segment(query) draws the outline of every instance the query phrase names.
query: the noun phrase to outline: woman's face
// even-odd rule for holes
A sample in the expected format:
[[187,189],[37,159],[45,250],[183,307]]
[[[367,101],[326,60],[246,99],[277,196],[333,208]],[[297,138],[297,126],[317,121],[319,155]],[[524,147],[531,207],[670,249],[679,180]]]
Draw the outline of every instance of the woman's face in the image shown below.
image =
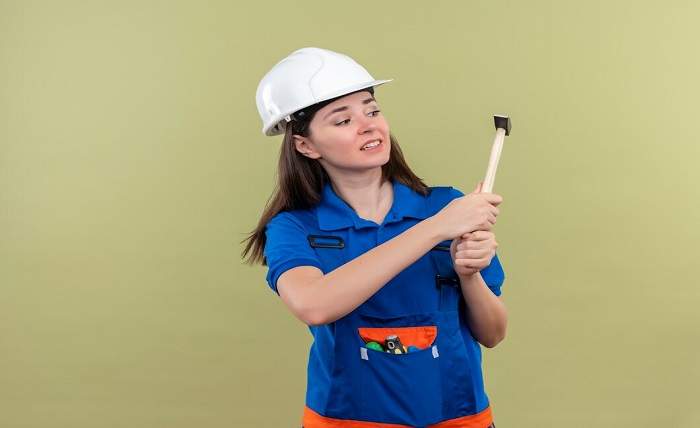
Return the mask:
[[[380,111],[378,104],[367,90],[353,93],[329,103],[316,112],[309,125],[310,135],[306,137],[295,135],[294,139],[297,150],[306,156],[318,160],[326,170],[348,170],[357,171],[380,167],[389,161],[390,147],[389,125]],[[366,147],[367,143],[376,143],[379,139],[379,145],[374,147]]]

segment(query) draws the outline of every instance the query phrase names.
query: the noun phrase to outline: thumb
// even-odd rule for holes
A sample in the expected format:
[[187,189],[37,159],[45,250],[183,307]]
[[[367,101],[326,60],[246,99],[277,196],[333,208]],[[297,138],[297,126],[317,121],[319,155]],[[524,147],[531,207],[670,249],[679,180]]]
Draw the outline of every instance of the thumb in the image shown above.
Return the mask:
[[483,181],[480,181],[473,192],[474,193],[480,193],[483,186]]

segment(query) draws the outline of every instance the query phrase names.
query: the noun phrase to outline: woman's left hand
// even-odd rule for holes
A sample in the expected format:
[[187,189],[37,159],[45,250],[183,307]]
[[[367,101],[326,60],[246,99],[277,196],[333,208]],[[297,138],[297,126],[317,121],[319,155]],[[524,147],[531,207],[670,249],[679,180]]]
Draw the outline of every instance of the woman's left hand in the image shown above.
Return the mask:
[[490,231],[482,231],[478,230],[462,236],[453,240],[450,247],[450,251],[456,273],[461,276],[468,276],[472,275],[488,266],[495,254],[498,244],[495,239],[495,234]]

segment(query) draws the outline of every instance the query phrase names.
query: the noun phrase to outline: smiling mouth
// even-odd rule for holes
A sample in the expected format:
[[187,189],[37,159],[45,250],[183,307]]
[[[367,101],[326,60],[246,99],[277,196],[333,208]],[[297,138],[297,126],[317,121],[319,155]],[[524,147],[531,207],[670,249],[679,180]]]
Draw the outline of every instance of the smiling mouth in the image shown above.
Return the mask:
[[361,148],[362,151],[369,150],[377,147],[381,145],[384,142],[380,139],[376,139],[369,143],[368,143]]

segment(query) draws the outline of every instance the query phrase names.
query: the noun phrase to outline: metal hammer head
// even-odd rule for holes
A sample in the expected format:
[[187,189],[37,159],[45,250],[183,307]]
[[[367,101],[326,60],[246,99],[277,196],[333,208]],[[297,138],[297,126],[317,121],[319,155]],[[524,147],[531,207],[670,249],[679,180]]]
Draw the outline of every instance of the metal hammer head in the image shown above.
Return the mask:
[[497,129],[501,128],[505,130],[505,135],[509,135],[510,134],[511,126],[511,121],[509,117],[508,116],[498,115],[494,115],[494,121],[496,129]]

